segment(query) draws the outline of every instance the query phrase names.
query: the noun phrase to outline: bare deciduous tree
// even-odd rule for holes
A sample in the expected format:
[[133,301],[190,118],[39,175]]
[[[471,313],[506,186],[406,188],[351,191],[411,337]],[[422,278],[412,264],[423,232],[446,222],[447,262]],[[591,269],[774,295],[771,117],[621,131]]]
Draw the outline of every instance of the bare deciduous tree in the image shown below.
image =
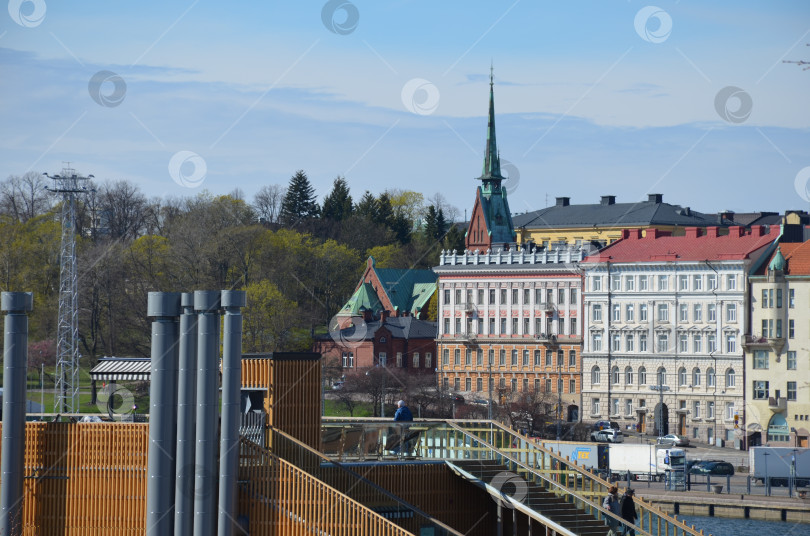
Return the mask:
[[10,175],[0,186],[0,211],[23,223],[48,211],[52,206],[54,198],[45,188],[51,182],[39,173],[30,171],[21,176]]
[[267,223],[277,223],[281,209],[281,205],[286,193],[286,189],[283,185],[265,185],[255,194],[253,206],[259,218],[263,218]]

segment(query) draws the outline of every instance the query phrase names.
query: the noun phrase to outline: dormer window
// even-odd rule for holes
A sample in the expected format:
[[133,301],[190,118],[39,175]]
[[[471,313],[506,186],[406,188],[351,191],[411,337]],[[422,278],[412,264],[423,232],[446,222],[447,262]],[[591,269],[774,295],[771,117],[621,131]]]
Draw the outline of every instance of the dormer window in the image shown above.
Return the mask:
[[379,340],[380,343],[385,343],[386,341],[386,337],[381,337]]

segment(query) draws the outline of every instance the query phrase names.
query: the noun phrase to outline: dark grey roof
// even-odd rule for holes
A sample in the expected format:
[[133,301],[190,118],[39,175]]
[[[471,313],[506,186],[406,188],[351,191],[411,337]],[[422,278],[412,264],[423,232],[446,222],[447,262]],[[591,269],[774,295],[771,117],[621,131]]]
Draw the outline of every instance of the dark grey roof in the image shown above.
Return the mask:
[[738,225],[746,226],[757,225],[779,225],[782,221],[782,217],[779,213],[773,212],[755,212],[753,213],[731,213],[731,219]]
[[624,225],[662,225],[695,226],[701,227],[722,225],[723,226],[734,225],[734,222],[724,217],[720,223],[718,215],[701,213],[680,206],[650,201],[642,201],[635,203],[620,203],[608,204],[556,205],[528,213],[513,216],[514,228],[561,228]]
[[[438,322],[420,320],[412,316],[404,317],[390,317],[384,321],[384,325],[393,338],[404,339],[422,339],[426,338],[433,339],[437,337]],[[360,323],[344,329],[338,333],[316,336],[316,340],[340,339],[350,341],[368,340],[373,338],[383,324],[378,320],[365,323]]]

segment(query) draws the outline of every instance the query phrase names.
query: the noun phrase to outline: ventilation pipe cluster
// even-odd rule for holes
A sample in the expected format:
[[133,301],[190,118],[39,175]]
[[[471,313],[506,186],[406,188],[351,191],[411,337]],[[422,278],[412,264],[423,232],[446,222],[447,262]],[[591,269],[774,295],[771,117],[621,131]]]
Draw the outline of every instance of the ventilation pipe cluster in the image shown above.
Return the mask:
[[0,309],[7,314],[5,320],[3,393],[2,414],[3,419],[2,434],[2,460],[0,464],[2,479],[0,486],[0,534],[12,536],[22,535],[23,489],[25,442],[26,385],[28,334],[28,319],[27,314],[33,308],[33,295],[29,292],[3,292],[0,298]]
[[[239,448],[242,309],[246,302],[244,291],[197,291],[192,294],[151,292],[148,301],[148,314],[152,319],[152,358],[150,400],[150,426],[147,495],[147,535],[175,534],[179,536],[233,535],[236,527],[235,504]],[[222,401],[219,474],[217,479],[218,384],[220,321],[224,311],[224,344],[222,364]],[[219,489],[219,515],[217,520],[217,484]]]

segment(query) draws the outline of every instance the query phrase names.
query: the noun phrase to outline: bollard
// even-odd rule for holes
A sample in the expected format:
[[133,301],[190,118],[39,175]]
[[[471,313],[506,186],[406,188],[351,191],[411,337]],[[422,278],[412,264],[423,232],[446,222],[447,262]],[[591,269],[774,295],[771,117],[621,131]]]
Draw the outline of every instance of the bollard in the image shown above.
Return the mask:
[[747,482],[746,481],[747,489],[747,494],[750,495],[751,493],[751,477],[749,474],[746,478]]

